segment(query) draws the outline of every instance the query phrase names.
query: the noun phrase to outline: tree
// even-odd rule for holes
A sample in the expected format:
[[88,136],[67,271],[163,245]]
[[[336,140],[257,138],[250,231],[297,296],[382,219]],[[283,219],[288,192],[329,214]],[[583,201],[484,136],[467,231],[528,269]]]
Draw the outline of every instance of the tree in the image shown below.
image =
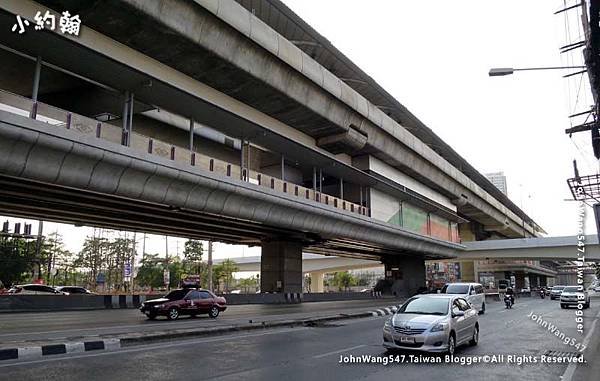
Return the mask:
[[91,287],[96,288],[96,283],[97,275],[101,272],[106,269],[106,259],[104,254],[107,250],[108,244],[108,239],[94,236],[90,237],[86,237],[82,248],[73,262],[73,266],[77,269],[83,270],[88,273],[84,282]]
[[184,273],[185,273],[185,269],[184,265],[179,257],[176,256],[171,258],[168,267],[170,275],[170,279],[169,284],[171,288],[175,288],[179,287],[180,282]]
[[256,291],[256,290],[258,286],[258,280],[253,275],[252,277],[240,279],[238,285],[239,287],[243,289],[245,293],[247,293],[251,290],[252,292]]
[[203,248],[203,244],[201,241],[193,240],[189,240],[185,242],[184,251],[184,266],[185,274],[194,274],[200,276],[200,282],[202,286],[207,287],[207,279],[208,271],[206,263],[202,262]]
[[30,273],[35,253],[35,243],[28,242],[21,238],[16,238],[0,237],[0,282],[7,287],[13,284],[18,283],[30,278]]
[[356,284],[356,280],[353,275],[346,271],[342,272],[336,272],[334,275],[332,282],[333,285],[337,286],[340,291],[345,290],[346,290],[351,286],[352,286]]
[[219,292],[220,290],[221,281],[223,281],[225,277],[224,269],[223,268],[222,264],[217,264],[219,265],[213,265],[212,270],[213,275],[212,273],[213,290]]
[[142,287],[146,287],[159,288],[164,286],[163,275],[163,266],[161,262],[158,258],[158,254],[146,254],[146,256],[142,259],[141,264],[136,277],[135,280],[138,285]]
[[57,269],[57,274],[55,277],[47,276],[47,283],[52,283],[53,285],[60,279],[64,279],[64,283],[67,283],[68,279],[68,270],[72,263],[74,254],[66,249],[63,242],[62,235],[57,232],[49,233],[44,242],[43,251],[49,254],[42,256],[47,258],[47,269]]
[[184,260],[189,263],[197,266],[197,272],[199,272],[199,265],[202,261],[203,249],[203,242],[196,240],[187,240],[184,245],[184,250],[183,252],[184,256]]
[[225,291],[229,291],[229,285],[230,285],[233,278],[233,273],[238,271],[239,269],[236,265],[234,261],[230,259],[226,259],[220,264],[222,273],[222,279],[224,280],[225,284]]

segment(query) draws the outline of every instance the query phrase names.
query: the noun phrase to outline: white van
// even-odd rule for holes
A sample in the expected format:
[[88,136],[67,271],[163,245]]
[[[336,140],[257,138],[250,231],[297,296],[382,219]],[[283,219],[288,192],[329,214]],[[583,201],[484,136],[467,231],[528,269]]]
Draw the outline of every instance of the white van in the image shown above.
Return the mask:
[[486,306],[485,303],[485,298],[484,287],[479,283],[448,283],[441,289],[441,293],[459,295],[465,298],[480,314],[484,314]]

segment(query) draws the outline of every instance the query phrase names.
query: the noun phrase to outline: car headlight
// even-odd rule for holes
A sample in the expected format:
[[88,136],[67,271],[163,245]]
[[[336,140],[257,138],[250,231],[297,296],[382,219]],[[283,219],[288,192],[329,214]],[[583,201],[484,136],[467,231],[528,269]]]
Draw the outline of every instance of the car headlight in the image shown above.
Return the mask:
[[384,324],[384,330],[389,330],[387,331],[391,330],[392,325],[391,322],[392,318],[390,318],[386,320]]
[[158,304],[160,305],[156,305],[153,307],[158,308],[163,308],[164,306],[164,304]]
[[446,329],[448,325],[447,323],[438,323],[434,325],[433,326],[430,331],[433,332],[437,332],[446,330]]

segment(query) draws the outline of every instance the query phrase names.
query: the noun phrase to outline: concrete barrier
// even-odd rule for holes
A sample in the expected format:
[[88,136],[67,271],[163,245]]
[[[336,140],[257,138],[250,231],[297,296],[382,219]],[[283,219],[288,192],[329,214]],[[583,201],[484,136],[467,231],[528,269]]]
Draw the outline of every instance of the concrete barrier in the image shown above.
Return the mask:
[[90,310],[111,308],[115,309],[124,308],[138,308],[145,299],[143,295],[41,295],[0,295],[0,312],[24,312],[47,311],[84,310]]
[[[84,310],[138,308],[144,301],[162,297],[164,294],[152,294],[150,295],[20,295],[0,295],[0,312],[25,312],[48,311]],[[291,304],[307,302],[379,299],[384,297],[379,293],[339,292],[333,293],[276,293],[246,294],[227,294],[223,295],[226,299],[228,305],[259,304]]]
[[105,309],[105,296],[86,295],[0,295],[0,312],[23,312],[46,311],[77,310],[82,310]]
[[485,294],[485,298],[486,302],[493,301],[500,301],[500,294],[496,292],[497,293],[487,293]]

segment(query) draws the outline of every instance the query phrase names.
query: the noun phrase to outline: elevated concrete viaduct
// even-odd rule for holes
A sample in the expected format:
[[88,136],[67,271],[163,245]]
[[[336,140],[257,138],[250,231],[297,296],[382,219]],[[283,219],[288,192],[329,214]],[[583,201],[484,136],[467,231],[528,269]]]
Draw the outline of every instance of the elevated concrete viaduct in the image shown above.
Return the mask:
[[[6,0],[0,3],[0,30],[10,30],[18,15],[31,21],[36,13],[50,11],[58,20],[63,9],[80,16],[83,23],[77,37],[49,29],[0,34],[0,58],[9,69],[0,74],[0,206],[8,214],[263,246],[261,287],[262,291],[300,292],[301,251],[383,261],[397,289],[412,292],[424,285],[424,259],[452,258],[463,250],[460,240],[538,236],[543,230],[394,99],[386,107],[358,82],[342,80],[338,62],[349,60],[329,45],[317,54],[293,39],[294,33],[304,33],[320,47],[328,44],[279,1],[267,0],[255,15],[249,1],[217,0],[111,0],[107,1],[43,0]],[[355,76],[365,75],[352,64]]]
[[[405,252],[437,257],[449,257],[462,246],[417,235],[370,219],[364,216],[341,213],[328,206],[318,205],[239,180],[214,176],[171,161],[116,144],[64,129],[48,130],[47,124],[0,110],[0,168],[4,211],[17,215],[30,215],[51,211],[55,218],[71,222],[97,224],[104,217],[108,226],[134,228],[135,224],[148,231],[211,239],[217,238],[224,241],[263,246],[265,258],[272,258],[273,270],[264,271],[283,275],[283,283],[289,276],[297,281],[290,287],[278,286],[286,290],[299,292],[301,267],[292,260],[299,260],[303,246],[319,250],[322,241],[327,241],[326,247],[334,249],[339,241],[339,250],[351,255],[376,258],[385,253]],[[165,217],[167,223],[161,227],[151,227]],[[33,192],[41,183],[54,185]],[[129,200],[137,200],[137,211]],[[111,199],[113,218],[107,213],[111,211]],[[221,216],[217,221],[211,216]],[[94,200],[96,204],[85,203]]]

